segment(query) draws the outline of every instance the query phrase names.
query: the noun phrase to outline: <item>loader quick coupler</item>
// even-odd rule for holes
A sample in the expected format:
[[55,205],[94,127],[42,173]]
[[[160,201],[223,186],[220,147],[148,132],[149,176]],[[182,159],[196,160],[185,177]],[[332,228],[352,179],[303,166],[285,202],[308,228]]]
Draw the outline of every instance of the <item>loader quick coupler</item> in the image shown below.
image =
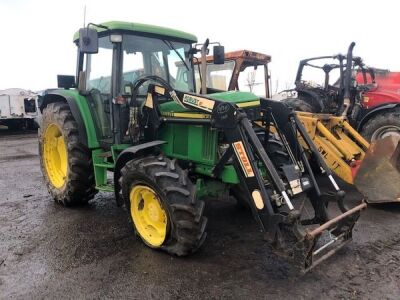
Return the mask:
[[[176,124],[204,124],[218,131],[225,144],[229,145],[212,170],[212,177],[217,178],[228,164],[233,165],[239,180],[239,186],[246,198],[255,219],[265,233],[265,237],[273,246],[275,252],[291,260],[303,271],[307,271],[334,253],[351,239],[353,227],[365,203],[347,211],[343,201],[344,194],[339,188],[319,153],[309,138],[304,128],[293,112],[285,105],[271,100],[260,99],[260,108],[256,113],[252,112],[250,119],[245,110],[232,103],[193,93],[174,90],[161,78],[151,76],[140,81],[142,84],[147,81],[157,82],[157,84],[149,83],[147,97],[143,105],[141,120],[157,119],[156,127],[169,122]],[[329,218],[327,209],[328,203],[319,188],[318,183],[302,147],[297,140],[297,134],[301,134],[309,146],[320,168],[324,169],[332,184],[334,190],[330,194],[335,196],[339,206],[343,213],[337,217]],[[197,120],[191,120],[161,115],[159,108],[159,96],[169,97],[179,105],[193,112],[209,115],[209,117]],[[275,151],[269,141],[269,127],[273,127],[279,138],[273,141],[282,155],[282,160],[279,164],[277,159],[271,159]],[[135,95],[140,85],[136,85],[133,95]],[[315,211],[309,215],[305,212],[310,209]],[[142,130],[149,130],[148,123]],[[265,113],[271,114],[265,117]]]

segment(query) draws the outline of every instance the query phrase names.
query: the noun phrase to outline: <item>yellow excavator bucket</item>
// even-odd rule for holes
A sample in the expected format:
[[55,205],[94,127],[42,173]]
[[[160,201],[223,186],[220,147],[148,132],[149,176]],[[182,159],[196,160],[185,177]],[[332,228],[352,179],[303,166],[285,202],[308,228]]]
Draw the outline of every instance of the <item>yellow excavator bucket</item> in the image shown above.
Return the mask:
[[[326,162],[338,177],[350,184],[353,184],[365,197],[367,202],[371,203],[392,202],[400,201],[400,146],[398,137],[388,137],[378,141],[371,145],[348,123],[344,117],[340,117],[327,114],[318,114],[302,112],[296,112],[299,118],[319,151]],[[302,145],[306,147],[305,141],[301,141]]]

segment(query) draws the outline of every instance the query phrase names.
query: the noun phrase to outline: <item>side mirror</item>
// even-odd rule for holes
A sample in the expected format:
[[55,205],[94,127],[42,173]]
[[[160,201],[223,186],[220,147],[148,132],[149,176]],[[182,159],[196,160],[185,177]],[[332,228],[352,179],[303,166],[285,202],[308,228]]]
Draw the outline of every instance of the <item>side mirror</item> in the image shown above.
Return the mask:
[[75,76],[69,75],[57,75],[57,78],[58,88],[62,88],[66,89],[75,88]]
[[218,64],[220,65],[225,63],[225,57],[224,46],[214,46],[213,49],[214,64]]
[[88,53],[86,54],[98,53],[98,34],[96,30],[92,28],[81,28],[79,31],[79,48],[81,53]]

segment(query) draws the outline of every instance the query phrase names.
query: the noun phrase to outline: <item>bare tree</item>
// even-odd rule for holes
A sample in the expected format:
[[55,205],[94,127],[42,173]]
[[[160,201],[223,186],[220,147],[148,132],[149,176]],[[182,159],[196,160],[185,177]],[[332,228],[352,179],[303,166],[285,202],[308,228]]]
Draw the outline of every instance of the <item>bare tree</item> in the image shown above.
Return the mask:
[[249,88],[250,92],[254,91],[253,90],[253,88],[255,84],[255,78],[256,74],[255,71],[252,71],[247,74],[246,82],[247,80],[247,85]]

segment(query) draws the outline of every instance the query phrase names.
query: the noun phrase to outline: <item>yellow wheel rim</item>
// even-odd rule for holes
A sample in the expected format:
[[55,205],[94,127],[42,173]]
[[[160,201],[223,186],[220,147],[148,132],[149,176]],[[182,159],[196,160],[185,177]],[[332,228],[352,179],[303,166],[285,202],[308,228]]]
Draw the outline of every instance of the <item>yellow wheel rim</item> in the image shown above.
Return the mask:
[[44,134],[43,151],[43,158],[47,174],[50,181],[54,187],[59,189],[64,185],[66,181],[67,171],[67,151],[65,143],[64,138],[58,126],[54,124],[50,124],[46,129]]
[[154,190],[147,186],[142,185],[138,185],[133,187],[130,193],[131,215],[136,228],[139,234],[146,243],[152,247],[158,247],[162,245],[166,237],[167,231],[167,215],[160,202]]

